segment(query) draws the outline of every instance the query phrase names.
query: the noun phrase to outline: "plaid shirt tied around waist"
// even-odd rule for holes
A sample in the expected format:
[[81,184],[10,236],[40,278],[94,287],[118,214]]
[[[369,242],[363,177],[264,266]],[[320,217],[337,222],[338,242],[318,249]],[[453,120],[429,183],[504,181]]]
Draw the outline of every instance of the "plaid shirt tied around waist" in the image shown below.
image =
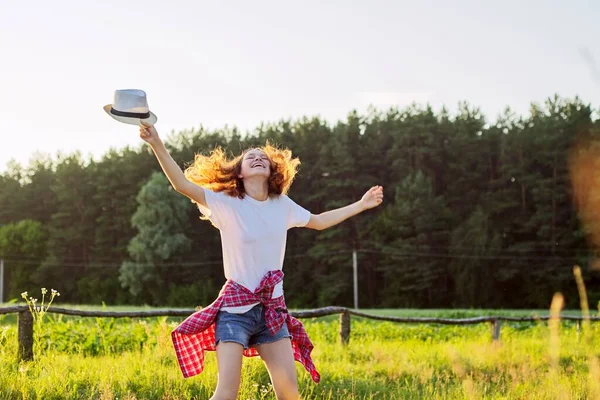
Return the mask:
[[[292,346],[295,360],[301,363],[310,374],[314,382],[319,383],[320,375],[317,371],[311,359],[311,352],[314,347],[300,321],[289,314],[283,296],[273,299],[272,295],[275,285],[283,280],[283,271],[275,270],[267,273],[263,278],[257,289],[253,292],[232,280],[228,280],[221,290],[219,295],[213,303],[191,315],[172,331],[171,336],[180,368],[185,378],[191,377],[202,372],[204,368],[204,351],[216,351],[215,336],[215,322],[217,314],[221,307],[235,307],[247,305],[259,302],[265,307],[265,318],[268,329],[273,334],[279,331],[285,322],[292,337]],[[256,348],[248,348],[243,351],[244,356],[250,357],[259,355]]]

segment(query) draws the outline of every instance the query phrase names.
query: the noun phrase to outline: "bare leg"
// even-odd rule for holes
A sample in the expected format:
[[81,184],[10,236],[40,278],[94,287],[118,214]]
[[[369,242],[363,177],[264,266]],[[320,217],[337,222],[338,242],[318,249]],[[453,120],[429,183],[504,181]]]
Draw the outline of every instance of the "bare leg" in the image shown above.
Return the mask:
[[298,389],[296,369],[290,338],[285,338],[272,343],[262,344],[256,347],[268,370],[278,400],[297,400],[300,398]]
[[217,346],[216,352],[218,367],[218,381],[216,391],[211,400],[236,400],[239,389],[241,374],[243,346],[237,343],[229,342],[220,342]]

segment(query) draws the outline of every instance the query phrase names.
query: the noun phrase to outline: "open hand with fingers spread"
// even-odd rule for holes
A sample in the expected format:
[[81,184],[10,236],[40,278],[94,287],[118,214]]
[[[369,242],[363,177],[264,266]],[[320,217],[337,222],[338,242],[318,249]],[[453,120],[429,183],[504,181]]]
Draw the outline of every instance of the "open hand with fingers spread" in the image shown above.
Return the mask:
[[368,209],[373,208],[379,205],[383,202],[383,186],[374,186],[367,191],[363,196],[360,202],[365,210]]
[[156,144],[160,142],[160,138],[156,129],[153,125],[149,125],[142,120],[139,127],[140,137],[149,144],[152,145]]

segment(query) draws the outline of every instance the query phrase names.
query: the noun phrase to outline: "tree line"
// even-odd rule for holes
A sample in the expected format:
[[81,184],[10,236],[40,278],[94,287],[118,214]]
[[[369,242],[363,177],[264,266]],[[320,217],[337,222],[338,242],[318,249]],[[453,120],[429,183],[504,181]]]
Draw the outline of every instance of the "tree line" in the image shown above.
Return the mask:
[[[405,108],[369,109],[364,115],[352,110],[345,120],[331,124],[316,116],[263,124],[247,135],[234,128],[211,130],[201,128],[171,133],[166,141],[173,157],[184,169],[198,152],[207,152],[219,145],[234,154],[269,141],[289,148],[303,161],[289,195],[298,203],[315,214],[356,201],[373,185],[383,185],[386,195],[384,204],[322,232],[305,229],[290,229],[284,266],[286,299],[290,308],[353,304],[352,251],[358,251],[359,307],[547,307],[554,291],[563,291],[570,306],[579,304],[571,267],[576,264],[583,266],[592,306],[600,300],[594,257],[596,251],[595,206],[594,175],[600,125],[595,109],[578,98],[566,99],[555,96],[541,105],[533,103],[527,116],[517,115],[508,108],[491,124],[478,108],[462,102],[455,113],[415,104]],[[26,167],[13,162],[0,177],[0,256],[5,262],[5,298],[19,298],[22,291],[51,286],[61,292],[61,302],[190,306],[210,304],[224,282],[219,232],[204,220],[189,200],[171,189],[148,145],[109,150],[100,159],[86,158],[79,153],[36,156]]]

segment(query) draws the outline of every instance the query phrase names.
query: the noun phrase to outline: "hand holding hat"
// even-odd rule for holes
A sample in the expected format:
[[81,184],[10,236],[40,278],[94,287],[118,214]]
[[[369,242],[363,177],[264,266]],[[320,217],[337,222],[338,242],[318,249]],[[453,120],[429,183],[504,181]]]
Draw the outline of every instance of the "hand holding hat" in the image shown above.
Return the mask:
[[160,142],[160,138],[156,129],[154,125],[150,125],[146,122],[142,121],[141,122],[139,129],[140,134],[140,138],[152,146]]

